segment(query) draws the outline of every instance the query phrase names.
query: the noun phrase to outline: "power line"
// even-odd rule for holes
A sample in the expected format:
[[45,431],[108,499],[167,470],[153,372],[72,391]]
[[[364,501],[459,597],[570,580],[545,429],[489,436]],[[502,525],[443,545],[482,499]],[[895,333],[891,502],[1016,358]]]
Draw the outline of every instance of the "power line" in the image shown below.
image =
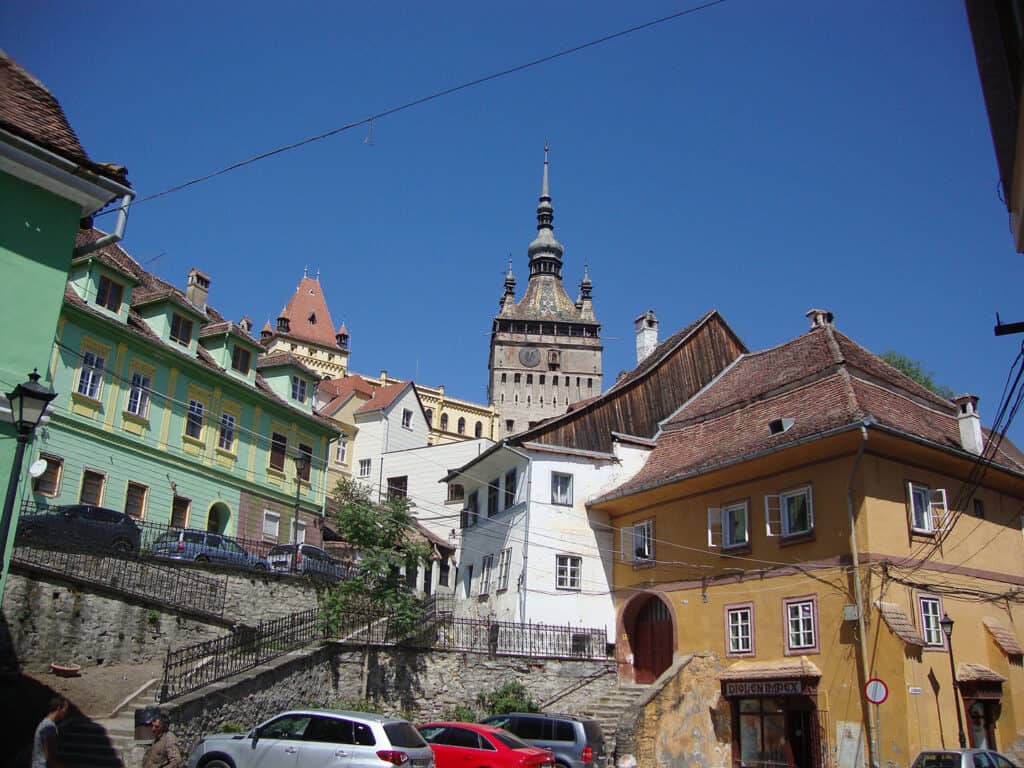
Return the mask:
[[[363,125],[372,125],[375,121],[488,82],[515,74],[643,30],[675,20],[723,4],[727,0],[711,0],[711,1],[615,32],[561,51],[441,90],[355,121],[349,122],[322,133],[299,140],[256,155],[136,200],[135,206],[166,196],[260,161],[334,136]],[[96,215],[101,216],[114,211],[112,209]]]

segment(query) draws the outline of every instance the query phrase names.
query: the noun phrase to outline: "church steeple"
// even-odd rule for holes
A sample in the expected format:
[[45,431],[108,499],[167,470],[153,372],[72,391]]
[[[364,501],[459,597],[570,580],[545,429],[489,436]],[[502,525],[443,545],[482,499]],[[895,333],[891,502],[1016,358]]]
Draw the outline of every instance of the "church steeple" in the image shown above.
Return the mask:
[[553,235],[553,209],[549,188],[549,147],[546,142],[542,181],[542,188],[537,209],[537,225],[538,235],[530,245],[528,251],[530,263],[530,280],[539,275],[551,275],[561,280],[561,272],[563,248]]

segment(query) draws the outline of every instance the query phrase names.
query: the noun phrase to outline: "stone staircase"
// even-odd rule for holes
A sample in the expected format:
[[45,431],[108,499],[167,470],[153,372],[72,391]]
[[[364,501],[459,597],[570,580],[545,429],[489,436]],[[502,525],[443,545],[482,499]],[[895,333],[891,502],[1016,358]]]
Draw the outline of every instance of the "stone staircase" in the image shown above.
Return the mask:
[[[630,711],[637,702],[651,690],[651,686],[620,683],[618,687],[587,704],[578,714],[584,715],[596,720],[600,723],[605,739],[607,754],[613,758],[617,758],[617,744],[620,727],[625,727],[631,730],[634,725]],[[610,759],[608,765],[615,765]]]
[[111,714],[104,718],[70,718],[60,724],[60,752],[68,768],[134,768],[140,765],[149,741],[135,741],[135,709],[156,706],[159,687],[159,680],[151,680],[124,700]]

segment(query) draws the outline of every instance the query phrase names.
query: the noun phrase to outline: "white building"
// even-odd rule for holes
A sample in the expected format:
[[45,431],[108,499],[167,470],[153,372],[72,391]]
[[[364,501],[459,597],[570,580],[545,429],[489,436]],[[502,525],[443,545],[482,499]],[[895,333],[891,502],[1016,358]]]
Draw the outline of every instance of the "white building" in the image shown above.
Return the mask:
[[446,482],[463,486],[465,501],[460,522],[459,577],[455,590],[457,615],[504,620],[606,628],[609,642],[615,642],[613,563],[617,546],[605,515],[589,512],[587,502],[630,478],[644,465],[663,421],[747,350],[715,310],[661,343],[657,342],[658,321],[650,311],[636,319],[638,367],[620,377],[608,391],[522,433],[506,439],[446,476]]

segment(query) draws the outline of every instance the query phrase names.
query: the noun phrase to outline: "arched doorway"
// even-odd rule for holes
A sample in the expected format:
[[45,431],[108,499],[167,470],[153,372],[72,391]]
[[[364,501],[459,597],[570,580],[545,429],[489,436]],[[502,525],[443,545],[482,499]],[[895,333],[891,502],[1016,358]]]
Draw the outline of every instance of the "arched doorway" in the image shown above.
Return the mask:
[[225,533],[230,519],[230,510],[226,504],[222,502],[216,502],[209,508],[206,531],[214,533]]
[[657,596],[652,595],[645,598],[640,597],[629,606],[624,617],[624,625],[632,652],[634,683],[653,683],[672,663],[675,644],[673,622],[669,606]]

